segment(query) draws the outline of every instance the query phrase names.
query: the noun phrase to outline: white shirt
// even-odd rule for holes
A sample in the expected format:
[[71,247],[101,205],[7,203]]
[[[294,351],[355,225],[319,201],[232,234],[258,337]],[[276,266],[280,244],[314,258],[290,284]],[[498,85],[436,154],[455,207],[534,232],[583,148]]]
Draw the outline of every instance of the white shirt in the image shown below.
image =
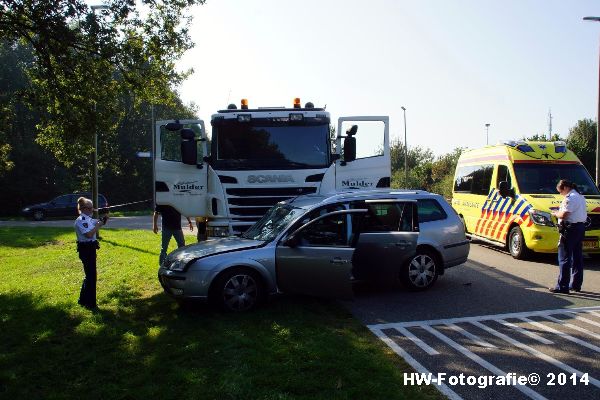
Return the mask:
[[572,223],[586,222],[587,218],[586,203],[585,197],[580,194],[575,190],[571,190],[564,198],[558,211],[565,211],[569,213],[563,220],[567,222]]
[[86,237],[85,234],[91,231],[99,221],[94,219],[91,217],[83,213],[82,212],[76,220],[74,225],[77,238],[77,242],[92,242],[96,240],[96,233],[90,238]]

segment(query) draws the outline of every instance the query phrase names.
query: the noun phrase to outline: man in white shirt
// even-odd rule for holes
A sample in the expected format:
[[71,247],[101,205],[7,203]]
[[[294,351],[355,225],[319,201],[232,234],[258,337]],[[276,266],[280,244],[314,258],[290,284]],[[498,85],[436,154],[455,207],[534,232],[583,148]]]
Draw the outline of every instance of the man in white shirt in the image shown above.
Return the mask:
[[564,198],[558,211],[553,211],[552,214],[558,218],[560,235],[558,253],[558,259],[560,271],[557,283],[555,286],[549,289],[552,293],[560,293],[567,294],[572,290],[580,292],[583,280],[583,241],[585,234],[585,223],[587,218],[586,203],[585,198],[577,192],[575,184],[567,180],[563,179],[557,184],[557,190]]

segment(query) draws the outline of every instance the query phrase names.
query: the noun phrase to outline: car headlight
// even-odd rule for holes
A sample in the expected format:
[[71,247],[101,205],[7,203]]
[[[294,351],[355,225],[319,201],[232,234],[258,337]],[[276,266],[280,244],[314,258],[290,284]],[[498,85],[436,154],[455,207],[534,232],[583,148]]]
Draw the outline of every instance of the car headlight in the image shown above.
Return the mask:
[[230,235],[228,226],[210,226],[208,227],[207,228],[207,235],[210,237],[226,237]]
[[190,260],[188,259],[181,259],[177,260],[174,260],[168,267],[169,270],[178,271],[183,271]]
[[552,220],[552,217],[550,213],[537,210],[533,209],[530,209],[529,212],[530,217],[535,224],[540,225],[552,227],[556,226]]

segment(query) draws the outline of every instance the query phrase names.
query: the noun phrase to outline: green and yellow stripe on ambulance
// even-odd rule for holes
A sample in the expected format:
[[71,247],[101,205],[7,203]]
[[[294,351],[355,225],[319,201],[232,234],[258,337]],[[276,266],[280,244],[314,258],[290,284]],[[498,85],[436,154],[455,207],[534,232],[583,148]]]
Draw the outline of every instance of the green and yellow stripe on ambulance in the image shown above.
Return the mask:
[[481,209],[481,215],[476,225],[474,234],[498,241],[505,242],[508,231],[513,222],[519,225],[526,224],[527,228],[534,223],[530,218],[528,212],[533,206],[520,195],[516,195],[515,198],[509,197],[502,198],[497,189],[493,188],[488,195]]

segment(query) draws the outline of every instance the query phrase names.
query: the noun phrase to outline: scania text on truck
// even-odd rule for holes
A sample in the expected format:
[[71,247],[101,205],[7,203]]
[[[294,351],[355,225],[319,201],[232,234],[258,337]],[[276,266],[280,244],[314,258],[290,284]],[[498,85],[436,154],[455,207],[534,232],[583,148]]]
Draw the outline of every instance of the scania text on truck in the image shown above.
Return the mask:
[[207,236],[225,236],[242,233],[278,202],[303,194],[318,193],[325,194],[343,190],[389,188],[391,172],[389,138],[389,118],[385,116],[364,116],[339,118],[335,137],[331,138],[330,115],[324,108],[315,108],[311,102],[301,107],[300,99],[296,98],[292,108],[276,107],[249,109],[247,100],[243,99],[240,110],[233,104],[213,115],[211,119],[212,133],[209,141],[203,120],[161,121],[156,122],[154,163],[155,177],[155,203],[172,206],[185,216],[207,218]]

